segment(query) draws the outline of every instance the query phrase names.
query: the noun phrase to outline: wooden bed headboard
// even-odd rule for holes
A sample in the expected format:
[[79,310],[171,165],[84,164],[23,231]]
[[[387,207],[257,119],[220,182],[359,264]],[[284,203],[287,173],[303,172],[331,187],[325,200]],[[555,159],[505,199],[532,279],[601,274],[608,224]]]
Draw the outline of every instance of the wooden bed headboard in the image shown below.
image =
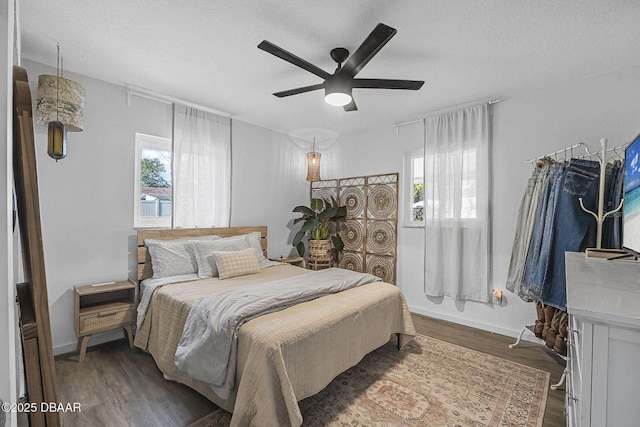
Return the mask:
[[137,231],[137,259],[138,263],[137,274],[137,279],[142,280],[152,277],[153,273],[150,255],[145,243],[145,239],[154,239],[165,240],[208,235],[218,235],[222,237],[227,237],[251,233],[256,231],[261,233],[261,246],[266,258],[267,254],[267,226],[250,226],[248,227],[206,228],[178,229],[141,229]]

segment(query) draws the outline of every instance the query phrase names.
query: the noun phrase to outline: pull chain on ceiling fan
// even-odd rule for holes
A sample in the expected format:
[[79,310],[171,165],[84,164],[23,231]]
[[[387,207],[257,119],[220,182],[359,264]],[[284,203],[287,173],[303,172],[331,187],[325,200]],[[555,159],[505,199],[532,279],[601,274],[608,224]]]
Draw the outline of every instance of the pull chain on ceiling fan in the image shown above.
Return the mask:
[[345,111],[356,111],[357,107],[352,95],[352,88],[373,89],[390,89],[419,90],[425,81],[409,80],[377,79],[359,79],[355,77],[361,70],[398,31],[380,22],[364,41],[350,57],[347,49],[340,47],[332,49],[330,53],[332,58],[338,65],[335,71],[331,74],[316,66],[266,40],[262,41],[257,47],[324,79],[323,83],[277,92],[273,94],[280,98],[321,89],[325,89],[325,101],[331,105],[342,106]]

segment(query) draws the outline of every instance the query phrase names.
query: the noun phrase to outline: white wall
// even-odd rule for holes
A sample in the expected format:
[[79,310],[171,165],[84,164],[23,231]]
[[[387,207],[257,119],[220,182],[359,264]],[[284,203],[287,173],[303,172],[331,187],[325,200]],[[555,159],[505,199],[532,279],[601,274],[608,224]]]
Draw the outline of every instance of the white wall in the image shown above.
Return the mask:
[[[73,314],[73,286],[84,284],[126,279],[135,268],[135,235],[133,224],[135,132],[140,132],[165,137],[171,137],[171,105],[134,97],[128,107],[125,88],[71,73],[65,70],[65,77],[78,81],[85,89],[85,131],[76,133],[68,133],[67,157],[57,162],[47,155],[47,127],[35,125],[35,136],[40,196],[42,230],[54,350],[56,354],[74,349],[76,342]],[[35,102],[38,74],[55,74],[55,69],[33,62],[25,61],[34,100]],[[101,340],[92,338],[90,344]]]
[[[494,250],[493,273],[493,288],[504,288],[510,256],[519,201],[531,168],[522,161],[584,141],[594,150],[600,149],[599,138],[608,137],[610,146],[616,146],[629,141],[640,131],[640,74],[636,68],[569,83],[564,86],[545,89],[516,96],[494,105],[494,189],[493,242]],[[526,324],[531,324],[535,318],[535,309],[510,292],[504,292],[505,298],[502,305],[454,301],[449,298],[427,298],[423,291],[423,229],[399,228],[398,267],[398,285],[402,288],[412,311],[513,336]],[[355,176],[402,171],[402,153],[422,147],[422,124],[403,126],[398,136],[391,124],[371,129],[364,133],[339,137],[345,168],[341,176]]]
[[[134,277],[137,270],[135,231],[133,227],[134,181],[134,134],[138,132],[171,138],[171,106],[137,97],[131,97],[131,106],[126,106],[126,88],[65,71],[65,76],[81,83],[85,89],[85,131],[78,133],[68,133],[67,158],[56,162],[46,154],[46,127],[36,126],[36,140],[43,237],[54,350],[56,354],[74,350],[77,342],[73,321],[73,286]],[[306,201],[308,186],[304,179],[304,154],[291,138],[266,129],[233,121],[233,136],[232,226],[268,225],[270,256],[288,255],[291,251],[288,224],[292,207]],[[25,62],[34,99],[38,75],[55,73],[54,69],[35,62]],[[103,333],[91,338],[89,345],[123,336],[120,331]]]
[[297,254],[291,244],[294,234],[292,221],[298,215],[291,212],[294,207],[301,204],[308,204],[309,186],[306,180],[306,147],[287,135],[238,121],[232,121],[232,149],[233,165],[232,188],[232,226],[257,225],[268,225],[268,256],[272,258]]

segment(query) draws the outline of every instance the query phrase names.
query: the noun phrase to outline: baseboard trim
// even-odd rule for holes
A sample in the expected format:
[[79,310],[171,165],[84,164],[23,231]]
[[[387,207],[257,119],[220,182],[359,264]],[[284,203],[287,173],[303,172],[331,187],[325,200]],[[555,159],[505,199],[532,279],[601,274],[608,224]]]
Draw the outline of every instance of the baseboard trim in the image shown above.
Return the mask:
[[[522,330],[525,325],[516,330],[498,327],[484,323],[456,317],[440,313],[409,305],[410,312],[425,316],[430,317],[478,329],[515,338],[519,336]],[[538,338],[530,334],[523,334],[522,340],[539,343]]]
[[[124,338],[124,333],[122,329],[117,329],[119,330],[114,330],[95,334],[90,337],[88,345],[88,348],[93,346],[120,339]],[[61,345],[53,348],[54,357],[56,356],[68,353],[73,353],[77,351],[78,341],[74,341],[76,342]]]

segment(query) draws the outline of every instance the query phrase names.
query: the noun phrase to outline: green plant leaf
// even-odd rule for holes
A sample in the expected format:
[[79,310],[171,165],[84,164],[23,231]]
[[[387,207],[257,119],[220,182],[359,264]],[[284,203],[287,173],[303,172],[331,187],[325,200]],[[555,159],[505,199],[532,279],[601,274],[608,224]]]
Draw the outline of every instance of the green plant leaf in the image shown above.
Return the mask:
[[301,205],[294,208],[292,212],[297,212],[307,216],[315,216],[316,214],[313,210],[306,206]]
[[331,239],[333,244],[333,245],[338,252],[341,252],[344,248],[344,243],[340,235],[336,234],[337,235],[333,235]]
[[314,239],[319,240],[323,240],[328,238],[329,236],[330,225],[332,225],[328,222],[322,222],[314,231]]
[[338,203],[333,195],[331,195],[331,198],[332,206],[337,207],[338,205]]
[[318,225],[319,222],[317,218],[312,218],[303,224],[303,225],[300,231],[301,232],[305,232],[313,228]]
[[335,216],[337,220],[338,219],[342,219],[346,218],[347,213],[347,209],[346,206],[340,206],[339,208],[338,206],[338,211]]
[[298,231],[295,236],[292,244],[293,246],[297,246],[301,242],[304,237],[306,233],[301,230],[302,231]]
[[296,246],[297,252],[298,250],[299,255],[303,257],[305,252],[305,246],[303,242],[299,242]]
[[339,209],[338,207],[330,207],[318,214],[318,218],[322,220],[325,219],[331,219],[335,217]]
[[293,223],[296,224],[307,219],[304,215],[303,217],[296,218]]
[[310,203],[310,207],[312,211],[317,212],[321,211],[324,207],[325,201],[319,198],[313,198]]

